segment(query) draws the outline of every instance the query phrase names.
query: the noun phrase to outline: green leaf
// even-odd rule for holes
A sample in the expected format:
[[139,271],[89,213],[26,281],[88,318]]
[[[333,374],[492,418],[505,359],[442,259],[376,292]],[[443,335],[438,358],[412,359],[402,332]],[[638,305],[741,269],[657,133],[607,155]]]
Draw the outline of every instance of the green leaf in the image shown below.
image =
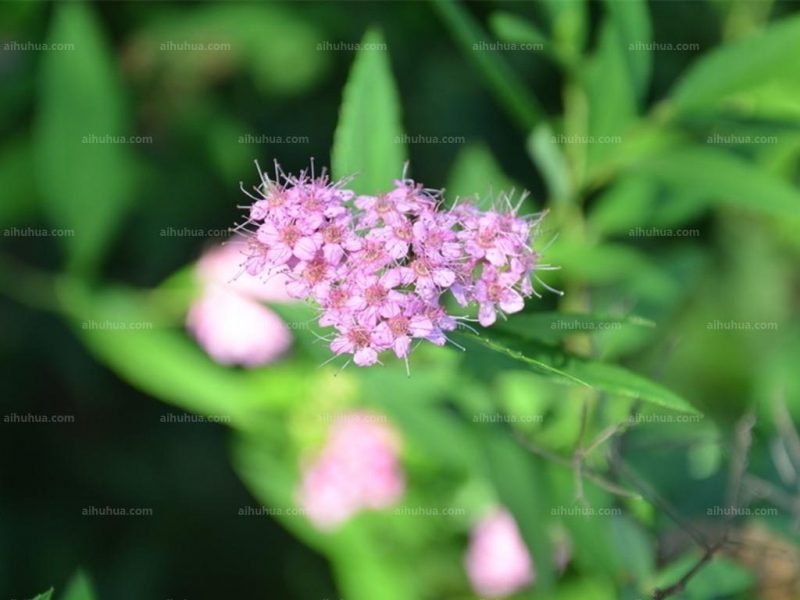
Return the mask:
[[636,100],[637,94],[627,60],[630,53],[624,49],[621,35],[617,25],[612,19],[606,19],[601,28],[597,50],[590,60],[585,63],[583,77],[589,104],[589,117],[587,157],[589,165],[599,162],[608,155],[620,150],[623,145],[629,124],[637,114]]
[[[581,577],[580,579],[568,580],[559,585],[558,592],[553,600],[621,600],[619,593],[613,583],[606,578],[597,578]],[[536,600],[545,600],[545,598],[538,598],[537,596]],[[626,598],[624,600],[634,600]]]
[[14,140],[4,139],[4,146],[0,154],[0,179],[3,183],[4,196],[0,208],[0,225],[4,227],[11,226],[19,227],[23,224],[31,221],[37,214],[39,209],[38,192],[35,181],[31,176],[35,169],[33,153],[29,139],[25,136]]
[[434,0],[433,5],[448,28],[463,52],[476,67],[486,81],[489,88],[497,97],[500,102],[526,134],[543,118],[544,114],[535,96],[528,90],[520,79],[498,52],[484,48],[491,41],[480,25],[462,4],[454,0]]
[[101,260],[122,220],[132,192],[132,176],[129,147],[119,139],[128,140],[123,95],[109,49],[89,3],[70,2],[56,5],[47,42],[51,44],[74,44],[74,49],[44,53],[41,71],[40,92],[35,134],[39,165],[41,191],[50,220],[55,227],[74,231],[73,235],[59,237],[64,242],[70,269],[85,275],[91,272]]
[[[574,471],[551,462],[546,464],[554,517],[560,522],[572,542],[572,561],[578,570],[611,577],[617,577],[622,569],[618,555],[609,550],[615,546],[614,533],[614,522],[621,518],[611,514],[584,514],[583,506],[576,501],[576,484]],[[584,480],[583,489],[585,502],[593,510],[614,508],[614,498],[605,490],[600,488],[590,480]],[[581,420],[577,418],[572,422]]]
[[500,39],[506,42],[512,43],[529,44],[540,44],[546,49],[548,44],[548,40],[544,33],[535,25],[528,20],[515,14],[504,11],[496,11],[490,15],[489,22],[490,30]]
[[665,275],[660,273],[650,257],[631,245],[606,242],[601,244],[591,243],[565,236],[560,237],[548,251],[548,260],[557,265],[574,280],[595,284],[604,284],[641,278],[646,272],[663,279]]
[[500,331],[507,335],[529,340],[539,341],[546,344],[555,344],[576,333],[587,334],[601,333],[605,331],[614,331],[633,326],[653,328],[655,323],[647,319],[633,315],[624,317],[610,317],[573,313],[549,312],[537,312],[511,315],[507,321],[501,321],[493,325],[493,330]]
[[479,197],[478,205],[487,209],[491,204],[491,198],[502,192],[509,192],[513,189],[519,189],[509,177],[504,173],[486,144],[482,143],[470,143],[461,148],[458,153],[451,169],[446,188],[448,197],[452,203],[457,198]]
[[576,63],[579,59],[586,42],[588,31],[588,2],[584,0],[573,0],[566,2],[562,0],[544,0],[536,4],[542,8],[549,22],[551,35],[558,47],[557,52],[566,63]]
[[397,179],[402,175],[406,158],[406,146],[402,127],[400,102],[382,35],[378,30],[370,30],[365,34],[345,87],[332,153],[332,168],[335,179],[359,173],[350,187],[358,193],[375,194],[389,187],[393,179]]
[[633,171],[660,181],[678,191],[687,191],[698,196],[711,205],[726,205],[754,212],[780,217],[800,217],[800,193],[793,186],[744,160],[721,150],[691,146],[686,147],[640,162]]
[[31,599],[34,600],[51,600],[51,597],[53,592],[53,588],[50,588],[49,590]]
[[603,363],[581,358],[551,346],[531,341],[520,341],[498,333],[492,333],[492,338],[456,332],[452,335],[469,352],[482,346],[491,349],[507,359],[500,366],[513,369],[515,361],[529,366],[535,371],[552,379],[558,383],[586,386],[614,396],[639,399],[667,409],[689,413],[699,412],[681,397],[657,383],[617,365]]
[[375,535],[364,528],[355,528],[351,527],[337,537],[337,551],[330,555],[337,581],[343,597],[355,600],[373,600],[377,598],[389,600],[406,600],[420,597],[413,589],[415,585],[414,572],[404,564],[399,564],[395,557],[381,542],[380,536]]
[[627,233],[632,228],[646,224],[647,219],[652,211],[658,189],[657,185],[651,178],[634,176],[620,178],[598,198],[587,220],[591,228],[599,234],[604,235]]
[[78,571],[73,577],[69,583],[63,595],[60,600],[96,600],[97,597],[95,593],[90,578],[82,571]]
[[[532,357],[511,347],[510,343],[502,343],[489,338],[473,334],[468,334],[461,332],[455,332],[453,336],[469,353],[470,349],[482,346],[510,359],[524,363],[540,374],[545,375],[562,383],[567,383],[592,387],[590,384],[558,368],[553,367],[548,363],[555,361],[541,360]],[[550,349],[550,360],[561,352],[555,349]]]
[[769,81],[794,74],[800,54],[800,17],[792,16],[773,23],[761,32],[730,44],[722,45],[700,59],[687,70],[678,82],[671,95],[672,101],[677,109],[682,111],[717,102],[738,91],[749,89]]
[[637,583],[642,584],[650,578],[654,571],[654,542],[636,521],[627,517],[622,517],[611,521],[611,526],[613,530],[612,538],[615,546],[615,552],[624,575],[630,574]]
[[563,202],[571,197],[573,192],[568,162],[560,146],[556,141],[551,127],[546,123],[541,123],[528,138],[527,143],[528,154],[540,170],[546,182],[550,197],[554,203]]
[[232,451],[232,462],[237,474],[261,505],[276,509],[274,517],[281,525],[306,544],[321,551],[325,550],[327,546],[326,535],[315,529],[306,516],[286,509],[298,507],[295,495],[298,481],[298,475],[290,457],[283,454],[285,447],[277,447],[274,443],[267,445],[273,440],[266,436],[247,436],[239,434],[235,438]]
[[286,364],[271,365],[269,369],[241,371],[224,367],[214,362],[186,334],[176,327],[142,295],[127,289],[109,289],[91,293],[85,289],[65,282],[59,290],[59,299],[71,320],[74,330],[97,360],[106,365],[132,385],[155,397],[197,414],[229,416],[231,425],[246,428],[252,424],[255,415],[270,419],[275,411],[290,405],[303,396],[305,387],[311,383],[307,376],[302,376],[296,367]]
[[652,52],[648,50],[637,50],[630,46],[638,44],[649,44],[652,40],[652,26],[646,0],[627,0],[623,2],[616,0],[604,0],[605,7],[614,23],[619,34],[619,41],[625,57],[633,86],[636,91],[636,96],[639,102],[643,100],[648,89],[652,68]]

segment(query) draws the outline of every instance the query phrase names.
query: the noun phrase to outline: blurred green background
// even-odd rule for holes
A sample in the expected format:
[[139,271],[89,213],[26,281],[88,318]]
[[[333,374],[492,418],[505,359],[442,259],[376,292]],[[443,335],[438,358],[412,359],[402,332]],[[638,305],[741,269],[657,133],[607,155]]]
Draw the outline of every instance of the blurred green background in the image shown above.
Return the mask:
[[[0,422],[0,598],[30,598],[52,586],[73,600],[93,597],[74,574],[82,568],[99,598],[467,599],[475,597],[461,563],[470,530],[486,507],[503,503],[514,515],[537,567],[537,583],[514,597],[635,600],[679,579],[699,554],[687,530],[728,531],[736,541],[695,580],[686,598],[797,598],[800,447],[793,425],[800,417],[798,321],[800,227],[800,18],[796,1],[557,1],[441,2],[1,2],[0,10],[0,339],[3,415],[73,415],[71,423]],[[549,209],[539,247],[558,270],[539,275],[564,293],[530,299],[526,311],[487,331],[490,341],[459,333],[466,350],[422,348],[412,355],[412,378],[396,360],[372,369],[317,368],[328,356],[309,330],[297,330],[292,352],[275,364],[251,370],[216,365],[183,329],[186,310],[201,288],[191,265],[242,218],[240,180],[248,188],[259,180],[253,161],[291,173],[331,164],[336,178],[361,170],[356,189],[388,188],[408,158],[412,177],[453,197],[529,189],[526,210]],[[387,414],[403,437],[408,506],[462,508],[461,517],[406,517],[384,511],[360,515],[337,534],[319,534],[301,517],[238,516],[242,506],[291,507],[302,457],[318,448],[327,428],[317,417],[365,406]],[[708,508],[732,501],[777,509],[770,517],[709,520]],[[577,495],[594,507],[619,507],[619,518],[554,516],[553,508],[575,505]],[[151,517],[86,517],[86,506],[151,507]],[[572,559],[562,575],[554,568],[550,540],[560,532],[570,540]],[[622,498],[580,476],[584,461],[587,469],[645,497]],[[230,423],[163,423],[163,415],[228,415]],[[86,329],[90,322],[151,322],[147,331]],[[476,414],[541,416],[534,422],[480,423]],[[304,322],[311,313],[304,307],[274,307],[289,323]],[[663,421],[624,427],[628,415],[664,415]],[[695,411],[695,423],[665,420]]]

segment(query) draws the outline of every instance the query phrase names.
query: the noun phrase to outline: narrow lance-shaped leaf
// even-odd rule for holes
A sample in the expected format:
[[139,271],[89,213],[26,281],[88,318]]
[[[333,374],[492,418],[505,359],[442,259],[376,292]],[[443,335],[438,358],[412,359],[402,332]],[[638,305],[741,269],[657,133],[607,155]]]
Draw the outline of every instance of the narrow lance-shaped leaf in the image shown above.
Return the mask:
[[585,45],[588,31],[588,2],[584,0],[542,0],[536,4],[549,22],[551,36],[557,45],[557,52],[567,64],[577,63]]
[[774,79],[796,73],[797,65],[800,60],[800,15],[778,20],[763,31],[733,43],[720,46],[701,58],[687,70],[678,82],[671,95],[672,101],[680,111],[716,102],[735,92],[752,88]]
[[800,192],[794,187],[781,179],[730,153],[711,148],[689,146],[664,153],[637,165],[632,171],[659,181],[679,191],[689,191],[712,205],[726,205],[758,213],[781,217],[800,217]]
[[391,185],[392,180],[401,178],[406,158],[406,147],[401,121],[400,100],[392,74],[386,45],[379,31],[370,29],[364,37],[345,87],[331,158],[333,175],[338,179],[358,173],[358,177],[350,185],[351,189],[364,194],[376,194]]
[[515,362],[524,365],[558,383],[574,385],[583,385],[614,396],[633,398],[672,410],[689,413],[699,412],[683,398],[653,381],[619,366],[585,359],[568,353],[558,348],[533,341],[522,341],[494,332],[491,338],[461,333],[456,333],[457,341],[469,351],[485,352],[482,347],[495,351],[504,359],[498,368],[515,369]]
[[89,4],[69,1],[55,6],[48,44],[65,44],[65,49],[44,53],[41,71],[39,110],[37,116],[35,138],[39,163],[39,182],[47,211],[54,227],[67,230],[69,234],[61,236],[72,271],[87,275],[98,265],[122,219],[132,191],[132,176],[123,97],[109,49]]
[[572,184],[568,161],[561,147],[556,141],[551,127],[546,123],[541,123],[528,138],[527,143],[528,154],[541,172],[546,182],[550,197],[555,203],[564,202],[572,196]]
[[589,123],[588,132],[591,137],[588,141],[586,156],[590,167],[608,156],[620,151],[627,140],[625,138],[630,123],[636,115],[636,92],[627,61],[628,52],[623,47],[621,34],[617,25],[612,19],[606,19],[602,25],[596,53],[585,65],[583,73],[589,102]]
[[605,0],[604,4],[619,33],[619,41],[625,57],[638,101],[642,101],[648,89],[652,68],[652,58],[653,54],[647,46],[652,42],[652,26],[646,0],[626,0],[622,2],[615,0]]

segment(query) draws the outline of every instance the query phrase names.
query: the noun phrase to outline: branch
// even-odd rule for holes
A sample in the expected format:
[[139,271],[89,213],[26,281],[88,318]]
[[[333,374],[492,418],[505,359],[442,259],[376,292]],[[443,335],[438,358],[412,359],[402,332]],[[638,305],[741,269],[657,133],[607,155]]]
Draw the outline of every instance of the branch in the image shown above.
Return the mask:
[[660,600],[683,592],[686,586],[693,577],[708,563],[712,560],[715,553],[727,540],[727,535],[721,538],[717,543],[707,548],[701,558],[680,580],[666,588],[654,590],[652,598],[655,600]]

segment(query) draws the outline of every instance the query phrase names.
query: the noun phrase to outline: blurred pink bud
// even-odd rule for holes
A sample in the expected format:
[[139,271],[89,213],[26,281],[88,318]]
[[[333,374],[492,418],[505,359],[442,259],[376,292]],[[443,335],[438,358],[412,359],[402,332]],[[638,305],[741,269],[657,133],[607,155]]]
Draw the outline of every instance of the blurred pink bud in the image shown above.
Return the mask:
[[469,546],[465,560],[467,574],[476,593],[482,596],[496,598],[508,596],[534,583],[535,577],[532,561],[520,535],[516,522],[507,510],[500,508],[480,521],[472,532]]
[[253,276],[246,271],[243,266],[248,257],[244,247],[240,244],[234,243],[227,243],[223,245],[215,246],[205,252],[199,260],[196,266],[196,272],[203,285],[218,285],[223,286],[242,295],[267,302],[293,302],[286,292],[287,276],[281,272],[268,277]]
[[304,472],[298,499],[311,522],[321,530],[332,530],[360,511],[366,509],[380,510],[394,505],[401,497],[405,488],[404,476],[397,457],[398,440],[393,430],[380,420],[380,416],[364,412],[355,412],[342,415],[333,427],[326,444],[317,460]]
[[554,560],[556,568],[560,574],[563,574],[572,558],[572,545],[569,537],[565,534],[560,534],[556,539],[554,553]]
[[249,367],[256,367],[275,360],[290,347],[292,340],[291,334],[284,322],[273,312],[255,301],[223,288],[211,285],[207,287],[202,296],[191,306],[187,319],[187,326],[204,349],[216,362],[226,365],[238,364]]

